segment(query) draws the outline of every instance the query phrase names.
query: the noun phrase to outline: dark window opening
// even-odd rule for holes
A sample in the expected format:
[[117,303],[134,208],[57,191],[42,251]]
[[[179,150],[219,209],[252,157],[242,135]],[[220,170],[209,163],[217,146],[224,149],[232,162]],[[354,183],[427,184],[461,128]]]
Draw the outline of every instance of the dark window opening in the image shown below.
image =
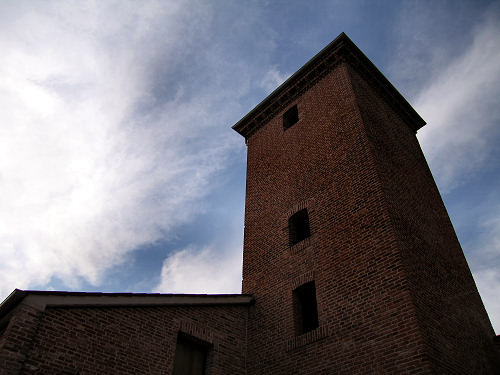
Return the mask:
[[204,375],[209,347],[207,343],[186,334],[179,332],[175,354],[173,375]]
[[294,214],[290,217],[288,222],[289,226],[289,240],[291,246],[309,237],[310,233],[309,219],[307,209],[302,209]]
[[299,121],[297,105],[295,105],[292,107],[284,113],[283,118],[283,126],[284,130],[286,130]]
[[293,291],[294,315],[295,313],[294,319],[296,335],[300,335],[316,329],[318,326],[318,320],[317,305],[315,283],[311,281],[299,287]]

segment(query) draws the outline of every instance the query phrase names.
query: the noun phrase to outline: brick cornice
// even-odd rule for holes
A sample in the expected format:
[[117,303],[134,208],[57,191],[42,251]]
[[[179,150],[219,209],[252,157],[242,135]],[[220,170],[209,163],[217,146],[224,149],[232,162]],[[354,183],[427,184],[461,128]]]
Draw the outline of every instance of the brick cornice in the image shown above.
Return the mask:
[[338,65],[345,62],[359,73],[387,102],[411,129],[415,132],[426,123],[404,98],[375,66],[344,33],[342,33],[274,91],[251,111],[233,126],[232,128],[247,139],[279,113],[285,109],[297,98],[323,78]]

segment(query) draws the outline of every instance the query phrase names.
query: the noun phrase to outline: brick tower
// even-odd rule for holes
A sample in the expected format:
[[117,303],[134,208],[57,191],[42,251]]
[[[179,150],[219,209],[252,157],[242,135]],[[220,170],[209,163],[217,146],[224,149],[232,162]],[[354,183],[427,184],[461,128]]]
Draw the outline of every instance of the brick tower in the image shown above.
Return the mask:
[[493,374],[498,363],[498,349],[493,342],[494,333],[447,213],[417,140],[416,133],[425,123],[406,101],[345,34],[341,34],[232,128],[245,137],[248,147],[243,278],[243,292],[256,297],[249,316],[247,374]]

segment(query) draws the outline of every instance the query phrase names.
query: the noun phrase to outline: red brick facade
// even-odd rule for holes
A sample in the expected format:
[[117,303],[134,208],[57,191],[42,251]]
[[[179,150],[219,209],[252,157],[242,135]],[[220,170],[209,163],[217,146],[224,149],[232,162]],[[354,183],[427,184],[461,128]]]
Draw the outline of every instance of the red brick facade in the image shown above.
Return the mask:
[[[425,123],[358,49],[342,34],[237,124],[233,127],[246,138],[248,148],[243,275],[243,294],[239,296],[192,297],[157,295],[164,300],[153,303],[131,303],[145,297],[137,296],[109,306],[95,304],[83,295],[87,305],[62,303],[55,292],[42,308],[24,299],[9,298],[0,310],[0,325],[9,322],[0,340],[0,373],[131,374],[168,374],[172,373],[177,333],[182,332],[211,344],[205,374],[499,374],[500,354],[493,342],[494,334],[442,201],[414,133]],[[297,289],[313,282],[318,322],[303,334],[297,330]],[[297,243],[290,241],[290,216],[306,209],[309,233]],[[299,120],[284,131],[283,114],[296,104]]]
[[203,296],[192,296],[200,301],[183,302],[183,296],[167,296],[174,302],[150,301],[140,305],[141,295],[133,295],[124,303],[113,303],[114,295],[107,295],[109,303],[81,305],[96,294],[78,295],[77,302],[52,304],[50,299],[58,293],[39,296],[47,299],[47,306],[40,307],[37,303],[21,302],[13,311],[6,330],[0,339],[0,374],[172,374],[177,336],[181,331],[210,345],[206,374],[246,374],[246,339],[249,297],[244,301],[227,302],[229,296],[219,296],[213,301],[205,302]]
[[425,353],[435,373],[478,374],[493,373],[488,364],[495,356],[491,342],[493,331],[459,243],[437,188],[415,136],[359,76],[351,69],[352,80],[365,131],[370,143],[370,149],[383,190],[386,208],[390,216],[404,270],[407,288],[410,294],[425,347]]
[[[234,127],[246,137],[248,147],[245,234],[243,272],[243,292],[254,295],[256,301],[249,319],[248,369],[250,374],[368,374],[489,374],[498,373],[498,352],[493,343],[494,334],[445,208],[414,133],[424,124],[404,100],[391,92],[392,88],[369,63],[345,50],[353,48],[347,39],[339,37],[337,51],[321,52],[308,72],[296,74],[256,110]],[[293,289],[311,280],[315,281],[319,325],[317,329],[299,337],[294,330]],[[289,245],[287,218],[304,207],[308,209],[311,237],[297,244]],[[300,120],[286,130],[283,125],[283,114],[296,104]],[[315,79],[315,84],[310,88],[302,81]],[[272,109],[275,102],[281,105],[278,111]],[[309,72],[322,65],[314,74]]]

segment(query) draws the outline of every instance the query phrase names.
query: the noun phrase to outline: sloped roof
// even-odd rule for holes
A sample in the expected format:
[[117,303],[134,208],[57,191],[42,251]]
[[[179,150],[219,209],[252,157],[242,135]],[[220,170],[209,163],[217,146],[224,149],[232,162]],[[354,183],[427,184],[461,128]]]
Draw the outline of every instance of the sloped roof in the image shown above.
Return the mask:
[[413,131],[417,131],[426,123],[388,80],[348,37],[345,33],[342,33],[317,54],[232,127],[236,131],[247,139],[261,127],[285,108],[298,97],[330,72],[341,62],[348,62],[388,103]]

